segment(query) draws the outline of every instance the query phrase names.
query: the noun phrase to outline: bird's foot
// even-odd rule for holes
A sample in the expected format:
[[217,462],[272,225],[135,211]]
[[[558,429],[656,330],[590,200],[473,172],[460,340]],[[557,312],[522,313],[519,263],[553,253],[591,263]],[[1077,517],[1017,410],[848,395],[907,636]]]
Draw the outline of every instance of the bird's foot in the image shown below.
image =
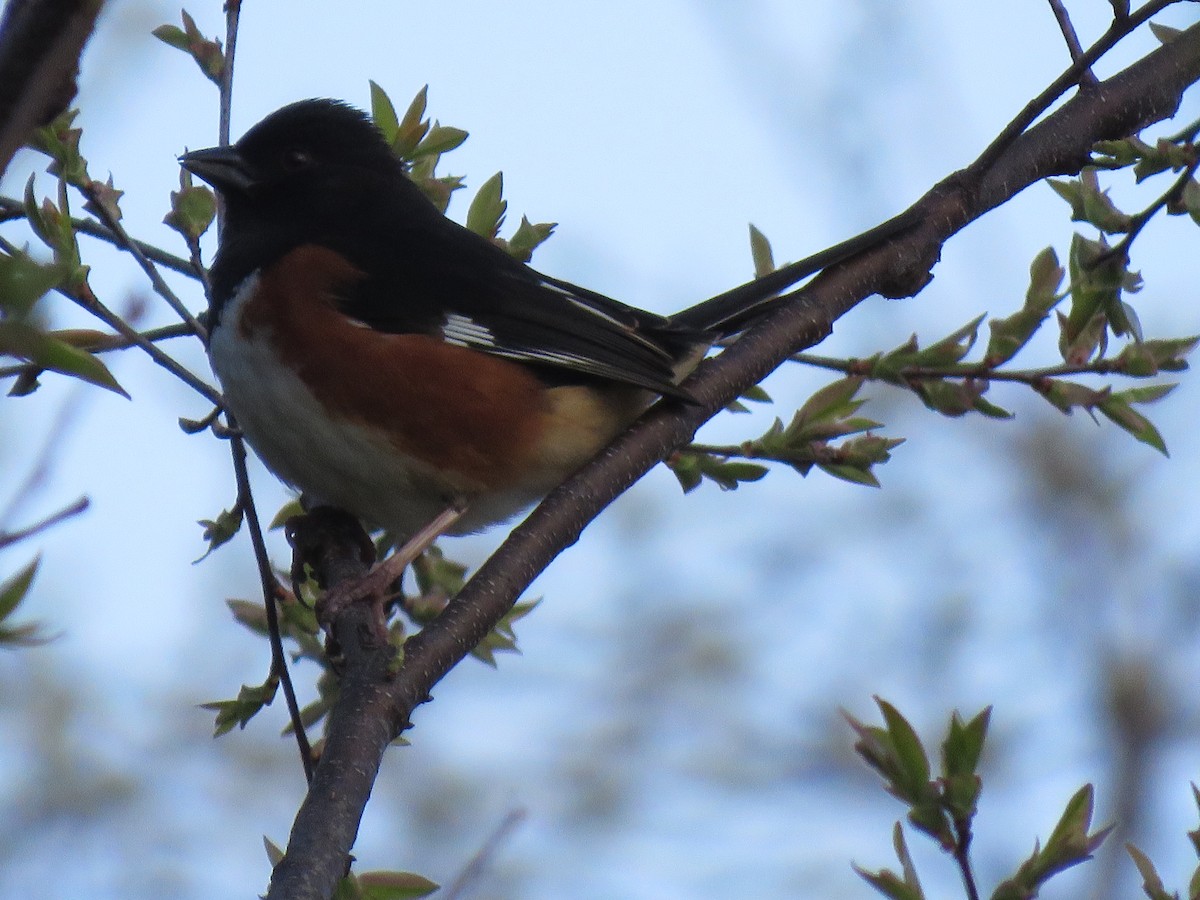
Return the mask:
[[316,612],[318,621],[327,632],[331,633],[333,623],[339,614],[353,604],[368,601],[372,613],[370,623],[372,646],[381,647],[390,642],[386,611],[388,604],[398,593],[397,584],[407,567],[426,550],[460,518],[465,507],[455,505],[447,508],[419,531],[391,555],[376,565],[372,570],[362,577],[341,582],[328,590],[318,602]]

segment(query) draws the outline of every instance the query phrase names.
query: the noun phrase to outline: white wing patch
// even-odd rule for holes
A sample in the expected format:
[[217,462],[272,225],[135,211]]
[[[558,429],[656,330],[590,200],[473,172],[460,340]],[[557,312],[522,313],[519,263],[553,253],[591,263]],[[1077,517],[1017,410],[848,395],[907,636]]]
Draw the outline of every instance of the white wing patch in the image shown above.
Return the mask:
[[577,308],[624,330],[628,330],[627,325],[608,313],[583,299],[573,292],[566,288],[543,280],[539,283],[545,289],[553,291],[562,296]]
[[535,349],[520,349],[512,348],[497,354],[513,359],[562,365],[568,368],[587,370],[597,368],[596,363],[586,357],[574,354]]
[[447,313],[443,322],[441,331],[444,341],[449,344],[464,347],[481,347],[490,348],[496,345],[495,337],[490,329],[467,316],[456,313]]

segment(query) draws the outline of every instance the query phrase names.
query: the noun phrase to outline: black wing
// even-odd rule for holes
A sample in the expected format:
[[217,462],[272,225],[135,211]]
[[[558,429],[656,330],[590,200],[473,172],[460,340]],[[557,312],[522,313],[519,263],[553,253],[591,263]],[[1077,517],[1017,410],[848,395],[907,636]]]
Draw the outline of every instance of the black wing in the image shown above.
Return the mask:
[[336,247],[367,271],[380,274],[355,286],[342,300],[342,311],[374,328],[395,333],[416,332],[438,334],[445,342],[536,366],[556,382],[596,378],[639,386],[665,395],[686,396],[676,385],[675,364],[694,347],[712,341],[705,333],[539,273],[512,258],[495,245],[441,216],[441,223],[433,220],[382,230],[376,247]]

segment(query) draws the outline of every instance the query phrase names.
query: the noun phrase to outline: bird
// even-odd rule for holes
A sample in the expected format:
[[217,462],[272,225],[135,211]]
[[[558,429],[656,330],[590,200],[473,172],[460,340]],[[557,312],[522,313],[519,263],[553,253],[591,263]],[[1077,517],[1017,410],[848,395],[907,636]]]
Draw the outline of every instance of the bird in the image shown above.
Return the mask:
[[178,162],[220,195],[224,223],[210,273],[208,353],[229,411],[265,466],[313,506],[333,506],[393,535],[412,536],[452,509],[441,530],[467,534],[513,518],[576,471],[658,399],[691,401],[683,381],[713,345],[740,332],[771,309],[779,292],[805,277],[878,243],[881,235],[868,233],[670,316],[657,315],[537,271],[440,212],[409,177],[405,166],[365,112],[339,100],[309,98],[270,113],[232,145],[185,152]]

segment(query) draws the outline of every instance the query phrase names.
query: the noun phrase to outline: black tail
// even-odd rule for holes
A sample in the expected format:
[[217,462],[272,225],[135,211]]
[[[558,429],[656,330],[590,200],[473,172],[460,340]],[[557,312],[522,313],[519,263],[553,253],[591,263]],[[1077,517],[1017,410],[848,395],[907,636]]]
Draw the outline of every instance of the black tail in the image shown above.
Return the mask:
[[903,213],[867,231],[806,258],[792,263],[668,317],[671,324],[699,332],[708,332],[728,336],[743,330],[767,312],[779,293],[821,270],[845,261],[894,237],[911,226],[910,218]]

